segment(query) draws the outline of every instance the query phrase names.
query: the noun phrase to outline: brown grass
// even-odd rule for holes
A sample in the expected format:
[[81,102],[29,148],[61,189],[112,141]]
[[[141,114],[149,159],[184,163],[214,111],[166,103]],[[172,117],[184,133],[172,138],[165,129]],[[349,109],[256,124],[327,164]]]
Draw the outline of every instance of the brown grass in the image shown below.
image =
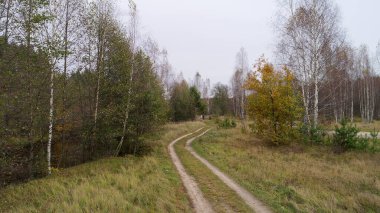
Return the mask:
[[[370,132],[375,130],[376,131],[380,131],[380,121],[375,121],[371,123],[366,123],[358,121],[353,123],[356,127],[360,129],[360,131],[366,132]],[[333,123],[326,125],[326,128],[329,130],[334,130],[337,124]]]
[[50,177],[32,181],[28,183],[10,186],[0,191],[0,212],[192,212],[191,206],[178,175],[167,153],[166,147],[169,142],[182,135],[199,128],[205,124],[198,122],[192,122],[181,124],[170,124],[149,139],[150,143],[155,147],[151,155],[139,158],[131,156],[123,158],[109,158],[56,172]]
[[338,155],[334,154],[329,147],[308,147],[301,145],[293,145],[289,147],[269,147],[262,144],[259,140],[255,140],[251,135],[242,134],[239,128],[227,130],[214,130],[194,143],[193,147],[203,156],[228,174],[278,212],[379,212],[380,206],[380,154],[375,154],[359,152],[349,152]]

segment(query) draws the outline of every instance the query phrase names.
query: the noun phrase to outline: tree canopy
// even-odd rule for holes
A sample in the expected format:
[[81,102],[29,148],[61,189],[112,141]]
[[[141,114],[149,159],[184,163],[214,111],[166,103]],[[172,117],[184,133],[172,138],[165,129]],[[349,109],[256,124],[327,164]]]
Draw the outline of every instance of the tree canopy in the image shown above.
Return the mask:
[[248,114],[254,121],[251,127],[260,136],[274,144],[288,143],[293,139],[296,133],[297,129],[294,128],[303,111],[300,104],[300,97],[293,87],[294,77],[290,70],[285,67],[281,71],[276,71],[272,65],[263,60],[262,60],[256,65],[257,69],[254,73],[250,74],[246,83],[246,88],[253,93],[248,97]]

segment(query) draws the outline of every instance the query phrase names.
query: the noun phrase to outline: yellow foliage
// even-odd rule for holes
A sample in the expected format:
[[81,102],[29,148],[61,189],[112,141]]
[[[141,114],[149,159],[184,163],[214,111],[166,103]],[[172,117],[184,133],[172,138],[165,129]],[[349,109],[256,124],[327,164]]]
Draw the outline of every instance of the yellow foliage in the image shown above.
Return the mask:
[[300,104],[300,97],[293,87],[294,77],[292,73],[287,67],[283,67],[281,71],[276,71],[273,66],[261,58],[256,66],[256,71],[249,75],[246,85],[246,89],[250,90],[252,93],[248,98],[248,115],[255,121],[252,128],[258,135],[275,144],[280,144],[289,143],[296,135],[295,123],[300,117],[302,112],[302,108]]

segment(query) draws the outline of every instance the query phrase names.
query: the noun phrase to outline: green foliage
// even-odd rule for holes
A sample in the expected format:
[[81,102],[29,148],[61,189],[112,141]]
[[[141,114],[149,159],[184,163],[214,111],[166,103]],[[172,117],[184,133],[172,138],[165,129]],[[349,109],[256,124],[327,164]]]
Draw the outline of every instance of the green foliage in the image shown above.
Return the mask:
[[379,148],[380,142],[380,141],[378,137],[379,135],[379,131],[378,131],[374,128],[370,133],[372,145],[373,146],[369,146],[369,149],[374,152],[379,151],[380,151],[380,146]]
[[213,90],[214,96],[212,100],[212,103],[211,110],[213,114],[222,116],[230,114],[230,102],[228,90],[228,87],[229,86],[218,83],[219,84],[216,84]]
[[325,139],[326,135],[325,130],[322,126],[319,125],[315,127],[311,127],[304,124],[302,124],[300,128],[300,133],[302,134],[304,141],[304,142],[314,144],[322,144],[326,142]]
[[185,81],[175,84],[171,92],[170,106],[171,110],[171,114],[172,120],[177,122],[182,121],[194,120],[197,113],[202,115],[205,111],[205,104],[202,102],[200,94],[196,87],[189,87]]
[[224,120],[217,119],[216,122],[219,128],[229,129],[230,128],[236,128],[237,125],[235,120],[234,119],[226,118],[222,119]]
[[335,134],[333,138],[333,144],[338,147],[343,149],[344,150],[351,149],[359,147],[362,149],[366,148],[368,145],[367,141],[363,139],[358,139],[360,138],[356,135],[359,133],[359,129],[358,129],[354,126],[353,125],[348,123],[348,121],[344,119],[340,123],[340,127],[336,126],[335,130]]
[[270,143],[276,145],[287,144],[297,138],[298,133],[296,127],[296,122],[301,118],[302,110],[300,103],[300,95],[294,90],[293,86],[294,76],[285,66],[282,71],[275,71],[273,66],[262,59],[257,66],[257,71],[249,76],[249,78],[246,83],[246,88],[253,92],[248,98],[248,115],[255,121],[251,126],[251,128],[254,132]]
[[[50,73],[50,66],[47,58],[45,54],[39,51],[28,52],[28,49],[24,46],[20,46],[12,44],[1,44],[0,49],[4,51],[2,55],[0,52],[0,83],[1,87],[0,94],[0,111],[2,115],[2,119],[3,125],[0,126],[1,138],[5,139],[13,136],[22,137],[27,137],[29,132],[32,131],[36,133],[35,138],[42,138],[44,134],[38,129],[48,124],[47,114],[49,105],[48,77]],[[33,125],[30,125],[30,114],[32,110],[34,121]]]
[[360,138],[358,137],[356,142],[353,147],[350,148],[354,148],[360,150],[366,150],[368,149],[370,144],[370,140],[367,138]]
[[[12,166],[8,166],[5,172],[12,178],[17,178],[18,173],[30,173],[19,177],[19,180],[33,178],[33,170],[46,169],[45,165],[36,161],[41,158],[44,164],[46,160],[46,143],[48,134],[50,101],[50,74],[53,69],[55,73],[54,84],[54,110],[52,163],[53,167],[71,166],[87,161],[114,154],[115,149],[123,134],[123,126],[128,108],[129,114],[126,127],[125,142],[120,153],[125,154],[142,154],[150,149],[144,142],[147,135],[157,130],[163,123],[167,121],[168,109],[164,96],[164,90],[153,68],[152,60],[142,51],[132,52],[129,39],[119,25],[109,17],[102,24],[108,25],[101,42],[95,33],[91,35],[85,35],[93,39],[85,42],[97,41],[97,44],[90,44],[91,48],[101,43],[103,52],[89,51],[91,55],[81,61],[79,65],[71,64],[72,60],[68,60],[68,74],[64,75],[61,61],[65,51],[62,47],[62,42],[49,40],[48,44],[32,39],[42,22],[48,21],[50,17],[45,16],[43,6],[47,1],[40,1],[22,1],[19,8],[15,8],[16,12],[25,12],[31,7],[30,22],[24,24],[20,30],[28,31],[31,37],[28,43],[29,36],[13,38],[16,42],[8,44],[0,41],[0,136],[8,144],[15,144],[11,148],[17,151],[19,145],[13,142],[12,137],[25,141],[30,144],[28,152],[22,155],[22,162],[17,164],[18,156],[13,160],[18,166],[16,170],[12,170]],[[94,32],[98,29],[96,17],[93,16],[89,23],[83,23],[88,30]],[[56,59],[55,67],[51,64],[52,58]],[[98,114],[95,122],[95,110],[97,106]],[[38,148],[33,142],[42,144]],[[132,64],[134,71],[131,81]],[[99,87],[99,100],[96,92]],[[0,147],[0,154],[4,148]]]
[[193,100],[193,102],[195,106],[197,114],[205,114],[206,110],[206,104],[202,101],[200,92],[198,90],[195,86],[191,86],[193,87],[190,87],[190,94]]

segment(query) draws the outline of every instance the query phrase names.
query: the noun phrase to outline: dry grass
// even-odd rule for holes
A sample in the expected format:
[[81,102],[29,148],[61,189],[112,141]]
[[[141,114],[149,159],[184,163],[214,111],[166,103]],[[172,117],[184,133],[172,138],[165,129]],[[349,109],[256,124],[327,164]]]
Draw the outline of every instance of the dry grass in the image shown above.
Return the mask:
[[[360,131],[366,132],[370,132],[375,130],[376,131],[380,131],[380,121],[375,121],[372,123],[366,123],[358,121],[353,123],[356,127],[360,129]],[[336,125],[337,124],[333,123],[328,125],[325,127],[329,130],[334,130]]]
[[28,183],[10,186],[0,191],[0,212],[192,212],[191,206],[178,175],[168,156],[166,147],[169,142],[182,135],[199,128],[205,124],[198,122],[175,124],[168,125],[157,134],[148,139],[154,144],[154,151],[151,155],[139,158],[133,157],[105,159],[56,172],[50,177],[32,181]]
[[254,139],[249,135],[242,134],[239,128],[227,130],[214,130],[196,141],[193,146],[199,153],[229,175],[278,212],[380,212],[380,154],[375,154],[359,152],[349,152],[339,155],[332,153],[329,147],[307,147],[299,145],[294,145],[290,147],[269,147],[262,145],[260,141]]

